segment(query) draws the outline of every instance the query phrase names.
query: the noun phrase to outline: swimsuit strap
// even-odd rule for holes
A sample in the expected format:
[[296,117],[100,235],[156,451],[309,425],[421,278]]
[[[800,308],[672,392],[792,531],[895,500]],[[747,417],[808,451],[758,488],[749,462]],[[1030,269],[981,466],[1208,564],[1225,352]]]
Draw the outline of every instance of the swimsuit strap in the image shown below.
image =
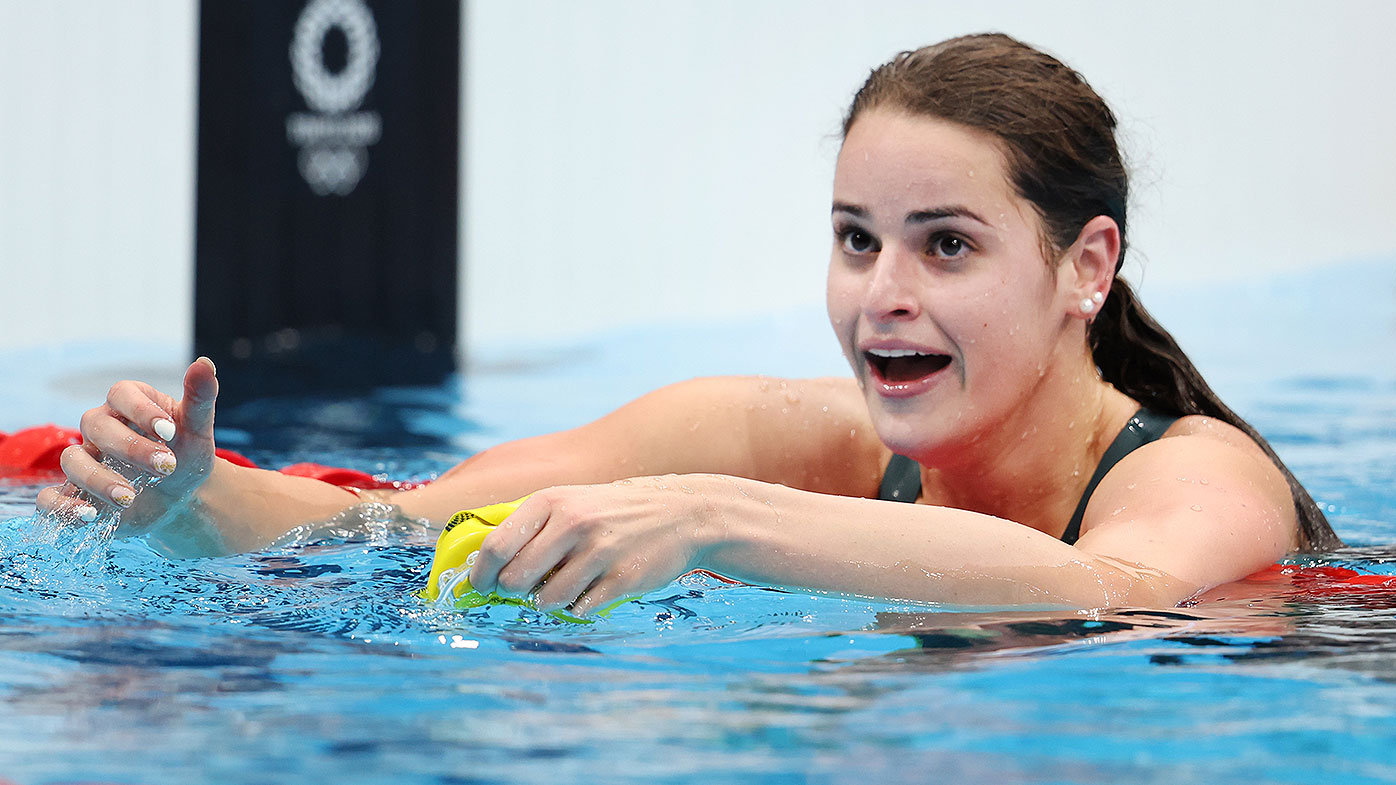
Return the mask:
[[910,458],[897,454],[893,454],[880,485],[878,499],[888,501],[915,502],[920,493],[921,485],[920,466]]
[[1079,537],[1084,514],[1094,490],[1105,476],[1118,462],[1135,449],[1159,439],[1173,423],[1181,418],[1176,415],[1165,415],[1141,407],[1133,416],[1107,449],[1089,482],[1062,538],[1065,543],[1074,544]]
[[[1132,451],[1161,437],[1180,417],[1176,415],[1165,415],[1141,407],[1133,416],[1107,449],[1089,482],[1061,540],[1073,545],[1080,536],[1080,529],[1087,505],[1096,487],[1114,465]],[[921,491],[920,468],[916,461],[894,453],[882,480],[877,499],[888,501],[915,502]]]

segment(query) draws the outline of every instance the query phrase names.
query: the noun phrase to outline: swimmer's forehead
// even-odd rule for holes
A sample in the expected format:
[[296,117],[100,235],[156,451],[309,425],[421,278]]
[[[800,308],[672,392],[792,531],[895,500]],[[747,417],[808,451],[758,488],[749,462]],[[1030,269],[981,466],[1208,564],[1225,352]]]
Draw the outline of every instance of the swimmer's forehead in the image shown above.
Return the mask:
[[959,217],[990,225],[1000,225],[999,216],[1026,216],[1031,212],[1008,179],[1006,162],[996,136],[938,119],[876,109],[859,118],[850,129],[840,152],[834,180],[833,211],[864,219],[895,216],[909,224]]

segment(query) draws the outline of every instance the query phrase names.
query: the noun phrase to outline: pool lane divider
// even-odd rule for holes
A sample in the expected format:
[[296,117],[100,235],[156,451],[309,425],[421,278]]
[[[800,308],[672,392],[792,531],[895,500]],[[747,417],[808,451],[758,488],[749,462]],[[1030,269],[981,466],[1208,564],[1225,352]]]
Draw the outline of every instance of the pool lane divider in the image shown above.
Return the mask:
[[[81,444],[83,440],[80,431],[50,424],[23,429],[12,434],[0,433],[0,480],[38,481],[61,477],[60,455],[68,446]],[[384,489],[406,490],[426,483],[390,481],[362,471],[313,463],[297,463],[279,468],[280,473],[314,479],[355,491]],[[235,451],[219,448],[215,455],[236,465],[252,468],[260,468],[255,462]]]

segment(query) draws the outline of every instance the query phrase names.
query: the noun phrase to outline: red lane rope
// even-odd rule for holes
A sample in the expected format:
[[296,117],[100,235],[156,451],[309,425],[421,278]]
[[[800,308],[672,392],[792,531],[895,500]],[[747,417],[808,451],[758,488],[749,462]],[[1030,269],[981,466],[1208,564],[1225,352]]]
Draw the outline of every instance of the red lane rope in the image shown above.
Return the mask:
[[[50,424],[24,429],[9,435],[0,432],[0,480],[39,481],[61,478],[60,453],[69,446],[83,443],[80,431]],[[393,489],[404,490],[426,484],[422,482],[408,483],[384,480],[362,471],[313,463],[298,463],[281,468],[281,473],[320,480],[337,486],[359,490]],[[258,468],[256,463],[236,451],[218,448],[215,455],[239,466]]]

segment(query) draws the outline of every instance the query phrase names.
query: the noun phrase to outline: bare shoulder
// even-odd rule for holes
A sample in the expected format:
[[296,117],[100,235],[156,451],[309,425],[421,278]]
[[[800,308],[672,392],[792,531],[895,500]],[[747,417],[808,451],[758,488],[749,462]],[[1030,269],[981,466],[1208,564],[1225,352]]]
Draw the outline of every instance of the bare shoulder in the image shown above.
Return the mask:
[[744,404],[754,464],[752,478],[822,493],[856,496],[873,496],[890,453],[874,431],[862,392],[852,378],[781,379],[765,377],[743,377],[739,383],[745,385]]
[[1236,427],[1211,418],[1191,415],[1176,422],[1163,437],[1130,453],[1106,475],[1092,496],[1078,548],[1153,567],[1204,587],[1240,578],[1266,566],[1298,546],[1298,521],[1285,477],[1256,442]]
[[818,492],[845,495],[873,495],[889,454],[874,432],[861,392],[852,378],[793,379],[758,376],[701,377],[673,384],[644,396],[586,430],[585,442],[595,444],[597,426],[633,451],[637,445],[650,444],[653,455],[644,465],[664,471],[726,473]]

